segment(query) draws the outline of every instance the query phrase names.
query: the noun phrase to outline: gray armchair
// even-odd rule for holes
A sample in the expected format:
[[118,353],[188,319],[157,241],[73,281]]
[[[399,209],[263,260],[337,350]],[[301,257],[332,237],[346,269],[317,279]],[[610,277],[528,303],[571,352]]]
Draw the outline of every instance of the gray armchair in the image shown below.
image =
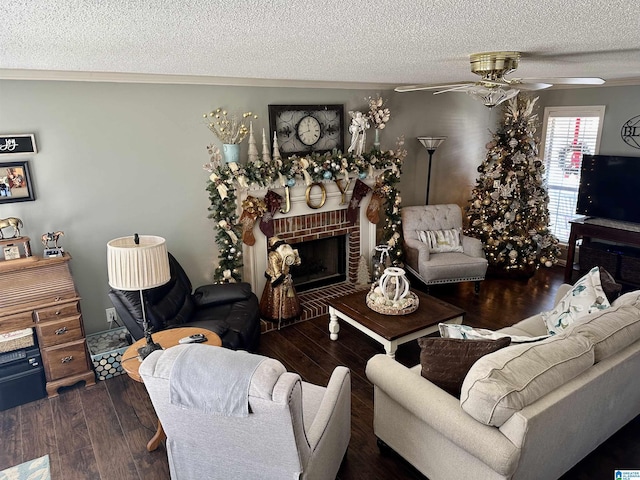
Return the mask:
[[349,369],[337,366],[326,388],[303,382],[297,374],[288,372],[279,361],[245,352],[192,343],[154,352],[145,359],[139,370],[167,437],[166,444],[171,476],[173,480],[228,479],[335,479],[350,440],[351,392]]
[[[480,281],[484,280],[488,265],[480,240],[462,234],[462,210],[457,204],[444,204],[434,205],[403,207],[401,211],[405,253],[405,267],[427,286],[435,284],[474,281],[476,294],[479,290]],[[424,233],[420,232],[447,230],[459,228],[460,250],[442,253],[434,253],[430,251],[429,242],[425,242]]]

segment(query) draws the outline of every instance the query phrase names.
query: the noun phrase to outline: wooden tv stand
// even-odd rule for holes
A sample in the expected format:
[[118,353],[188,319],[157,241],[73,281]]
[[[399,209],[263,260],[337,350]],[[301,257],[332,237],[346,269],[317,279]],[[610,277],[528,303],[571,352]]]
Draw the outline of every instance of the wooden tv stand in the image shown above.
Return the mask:
[[571,226],[564,277],[565,283],[571,283],[571,281],[574,264],[576,242],[581,238],[584,242],[588,242],[595,238],[616,243],[640,247],[640,224],[596,218],[584,217],[579,217],[570,221]]

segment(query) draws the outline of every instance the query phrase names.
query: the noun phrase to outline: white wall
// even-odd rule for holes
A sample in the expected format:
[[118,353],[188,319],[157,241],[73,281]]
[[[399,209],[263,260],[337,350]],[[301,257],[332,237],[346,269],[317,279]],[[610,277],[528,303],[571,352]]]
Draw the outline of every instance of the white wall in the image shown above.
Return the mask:
[[[253,124],[256,130],[268,129],[268,104],[344,104],[346,120],[349,110],[366,109],[365,97],[379,92],[360,90],[205,86],[0,80],[0,134],[35,133],[39,152],[35,155],[12,158],[29,160],[37,201],[0,205],[0,218],[15,216],[24,220],[23,234],[31,236],[34,253],[41,254],[40,234],[63,229],[62,245],[73,255],[71,266],[81,297],[86,331],[90,333],[108,328],[103,310],[109,306],[106,266],[106,242],[110,239],[135,233],[160,235],[167,239],[169,249],[181,262],[195,286],[210,281],[217,257],[213,226],[208,217],[207,174],[201,168],[208,160],[206,145],[218,141],[203,124],[202,114],[220,106],[236,112],[251,110],[261,117]],[[395,148],[396,135],[405,134],[408,154],[400,187],[404,205],[424,204],[428,154],[414,137],[422,135],[443,135],[449,137],[434,154],[431,181],[431,203],[456,203],[465,205],[485,154],[484,146],[491,137],[497,114],[465,95],[455,93],[435,96],[428,92],[403,93],[382,92],[388,99],[393,118],[382,134],[382,149]],[[640,113],[640,108],[625,117],[632,108],[620,100],[618,105],[607,110],[607,116],[620,107],[624,120]],[[609,154],[606,140],[601,151]]]

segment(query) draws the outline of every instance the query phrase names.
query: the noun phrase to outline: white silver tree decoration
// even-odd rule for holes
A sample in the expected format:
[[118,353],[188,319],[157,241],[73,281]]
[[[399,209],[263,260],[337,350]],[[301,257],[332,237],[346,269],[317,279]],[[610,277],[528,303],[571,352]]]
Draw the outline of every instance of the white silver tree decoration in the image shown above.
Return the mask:
[[361,255],[359,259],[357,273],[357,278],[356,285],[361,286],[369,285],[370,281],[370,272],[368,266],[368,262],[364,255]]
[[272,160],[275,161],[279,168],[282,167],[282,159],[277,139],[277,132],[274,132],[273,141],[273,149]]
[[254,163],[259,161],[259,155],[256,144],[255,138],[253,132],[252,122],[251,121],[249,130],[248,151],[248,162]]
[[262,137],[262,159],[263,163],[267,165],[271,163],[271,159],[269,146],[266,135],[265,131],[263,128]]

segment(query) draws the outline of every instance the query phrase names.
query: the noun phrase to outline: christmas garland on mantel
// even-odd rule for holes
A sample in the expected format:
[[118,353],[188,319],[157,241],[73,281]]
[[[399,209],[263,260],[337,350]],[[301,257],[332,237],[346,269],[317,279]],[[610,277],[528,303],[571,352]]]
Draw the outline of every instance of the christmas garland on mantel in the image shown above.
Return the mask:
[[404,137],[399,137],[395,150],[384,151],[374,148],[360,155],[344,154],[336,150],[322,154],[313,153],[304,157],[293,156],[288,158],[268,161],[251,161],[244,165],[223,162],[218,148],[213,145],[208,146],[211,162],[203,166],[210,174],[207,186],[210,202],[208,217],[214,220],[216,232],[215,240],[219,250],[219,263],[215,270],[213,280],[216,284],[241,281],[242,254],[242,225],[237,216],[237,188],[248,189],[270,187],[274,189],[294,186],[301,180],[307,185],[340,180],[375,178],[379,192],[385,202],[385,222],[381,239],[391,247],[389,253],[393,265],[402,265],[402,252],[400,207],[401,199],[397,187],[402,171],[402,163],[407,153],[404,147]]

